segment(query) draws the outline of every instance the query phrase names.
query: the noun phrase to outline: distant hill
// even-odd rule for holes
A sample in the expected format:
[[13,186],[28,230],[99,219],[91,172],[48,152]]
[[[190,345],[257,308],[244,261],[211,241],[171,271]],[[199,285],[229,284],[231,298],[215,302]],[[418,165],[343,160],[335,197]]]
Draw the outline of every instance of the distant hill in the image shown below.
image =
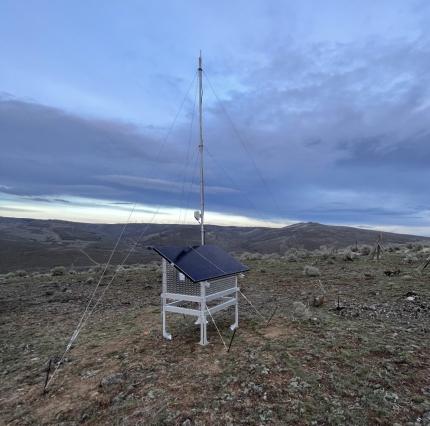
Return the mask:
[[[106,262],[115,243],[123,228],[123,224],[94,224],[49,220],[25,219],[0,217],[0,273],[20,269],[33,269],[48,268],[58,265],[88,266],[93,264]],[[291,225],[283,228],[207,226],[207,243],[216,244],[232,252],[284,253],[287,249],[292,247],[313,250],[323,245],[338,248],[354,244],[374,244],[380,232],[350,227],[325,225],[310,222]],[[156,258],[146,247],[153,244],[167,244],[188,245],[199,244],[199,229],[196,225],[128,224],[116,254],[112,259],[113,263],[120,263],[139,238],[139,243],[128,258],[127,263],[141,263]],[[425,240],[430,242],[430,238],[408,235],[383,232],[383,242],[388,243],[405,243]]]

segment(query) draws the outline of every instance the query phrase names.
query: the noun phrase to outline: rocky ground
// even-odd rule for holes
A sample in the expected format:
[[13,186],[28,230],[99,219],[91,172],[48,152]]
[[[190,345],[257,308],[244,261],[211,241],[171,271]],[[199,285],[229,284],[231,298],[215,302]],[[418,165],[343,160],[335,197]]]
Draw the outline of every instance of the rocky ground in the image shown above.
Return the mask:
[[[385,253],[380,262],[372,261],[366,256],[323,253],[290,253],[287,257],[269,256],[246,260],[252,271],[240,282],[243,291],[267,319],[277,309],[269,324],[255,313],[245,300],[241,298],[240,325],[230,351],[226,351],[213,325],[209,327],[209,346],[198,346],[198,331],[191,318],[168,317],[174,338],[171,342],[162,340],[160,330],[160,270],[153,265],[128,268],[120,272],[75,343],[45,394],[43,390],[48,359],[59,359],[95,286],[99,272],[84,270],[71,274],[59,270],[53,274],[12,274],[2,277],[0,287],[0,336],[1,342],[0,423],[17,425],[34,424],[271,424],[430,424],[430,267],[421,273],[416,269],[428,255],[421,248],[409,254],[402,252]],[[227,330],[233,313],[225,312],[215,316],[227,344],[232,334]],[[305,265],[317,267],[313,270],[303,273]],[[107,276],[99,290],[106,290]]]

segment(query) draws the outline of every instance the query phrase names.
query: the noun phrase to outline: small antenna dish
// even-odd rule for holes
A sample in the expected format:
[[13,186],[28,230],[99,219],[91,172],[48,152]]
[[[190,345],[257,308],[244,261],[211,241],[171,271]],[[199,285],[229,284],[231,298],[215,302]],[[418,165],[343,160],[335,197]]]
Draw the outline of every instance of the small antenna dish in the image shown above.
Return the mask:
[[201,220],[201,212],[199,210],[195,210],[197,211],[194,211],[194,217],[197,221],[199,224]]

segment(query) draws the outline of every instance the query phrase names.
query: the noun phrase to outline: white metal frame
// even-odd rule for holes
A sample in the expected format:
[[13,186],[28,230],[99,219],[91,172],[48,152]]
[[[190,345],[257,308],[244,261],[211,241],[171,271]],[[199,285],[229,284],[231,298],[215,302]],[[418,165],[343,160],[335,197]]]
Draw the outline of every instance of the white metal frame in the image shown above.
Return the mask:
[[[162,261],[162,291],[161,295],[162,305],[162,330],[164,338],[171,340],[172,336],[167,330],[166,312],[174,313],[197,317],[196,324],[200,324],[200,345],[208,345],[207,334],[207,314],[213,315],[218,312],[229,308],[235,305],[235,321],[229,328],[232,330],[237,329],[239,321],[238,300],[238,294],[239,290],[237,276],[234,277],[234,282],[233,287],[214,293],[206,294],[211,285],[211,281],[205,281],[195,284],[197,287],[200,283],[200,295],[193,295],[168,292],[167,277],[167,262],[164,258]],[[186,307],[178,306],[182,302],[192,302],[198,304],[198,308],[194,309]],[[208,307],[208,302],[218,302],[214,306]]]

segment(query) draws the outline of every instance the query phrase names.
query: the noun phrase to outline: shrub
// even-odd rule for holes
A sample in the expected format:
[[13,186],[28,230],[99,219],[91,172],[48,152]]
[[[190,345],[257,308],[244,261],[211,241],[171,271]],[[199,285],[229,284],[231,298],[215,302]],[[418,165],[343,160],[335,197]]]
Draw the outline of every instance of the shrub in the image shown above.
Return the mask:
[[99,273],[97,272],[102,272],[104,270],[105,266],[106,265],[102,265],[98,264],[100,265],[96,265],[90,269],[90,272]]
[[353,261],[354,259],[353,254],[351,250],[346,250],[343,255],[343,260],[346,261]]
[[332,254],[330,250],[325,246],[322,246],[318,249],[314,250],[312,254],[315,256],[320,257],[322,258],[320,259],[326,260],[330,258]]
[[239,261],[245,261],[247,260],[246,253],[243,253],[238,256]]
[[86,281],[86,284],[92,284],[94,282],[94,278],[93,277],[89,277]]
[[371,251],[372,251],[372,247],[368,245],[364,245],[360,247],[360,251],[361,255],[367,256],[370,255]]
[[262,255],[261,259],[264,260],[268,261],[272,263],[280,260],[280,255],[276,253],[272,253],[270,254],[266,254]]
[[415,263],[413,262],[418,262],[419,260],[416,256],[409,254],[408,253],[404,259],[403,257],[403,263],[410,264]]
[[51,275],[54,276],[60,276],[65,275],[66,271],[65,267],[61,266],[58,266],[51,269]]
[[295,248],[291,248],[289,249],[285,252],[284,256],[287,256],[293,254],[291,255],[295,255],[297,254],[297,250]]
[[27,272],[24,270],[17,270],[15,273],[15,275],[19,277],[23,277],[27,276]]
[[301,249],[297,250],[297,256],[301,258],[309,257],[310,253],[308,250],[304,249]]
[[298,260],[297,256],[293,253],[291,253],[287,255],[286,254],[285,259],[289,262],[297,262]]
[[10,272],[5,275],[4,276],[5,279],[11,279],[16,277],[14,276],[16,276],[14,272]]
[[162,272],[162,268],[161,264],[160,264],[156,262],[152,262],[149,266],[151,271],[160,273]]
[[423,244],[419,243],[415,243],[417,244],[414,244],[413,249],[413,251],[417,252],[423,250],[424,247]]
[[297,301],[293,303],[293,314],[297,319],[306,320],[310,318],[311,317],[311,313],[309,309],[301,302],[297,302]]
[[305,275],[311,277],[315,277],[320,276],[320,272],[318,268],[313,266],[306,265],[304,268],[303,273]]
[[241,255],[240,260],[244,261],[249,260],[260,260],[262,259],[262,255],[259,253],[253,253],[245,252]]

